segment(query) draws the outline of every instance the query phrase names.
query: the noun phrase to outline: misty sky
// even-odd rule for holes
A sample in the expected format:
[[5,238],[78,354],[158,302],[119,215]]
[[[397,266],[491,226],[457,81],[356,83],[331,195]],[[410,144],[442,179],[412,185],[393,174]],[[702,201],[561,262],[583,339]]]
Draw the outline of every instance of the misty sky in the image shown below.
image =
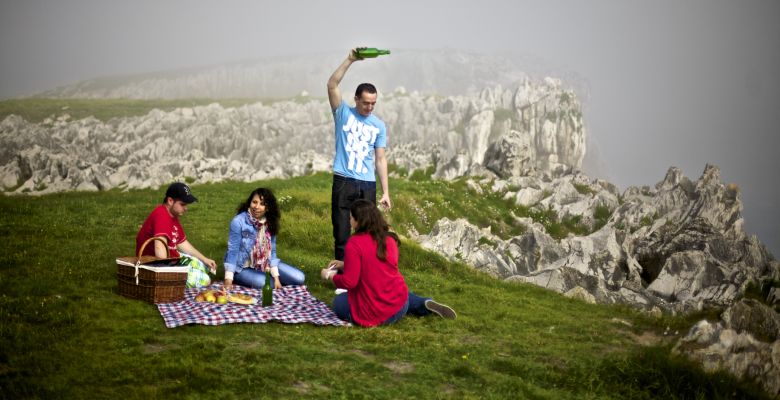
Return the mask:
[[601,166],[585,172],[611,180],[623,190],[630,185],[652,185],[661,180],[670,166],[679,166],[690,179],[698,179],[707,162],[719,166],[724,182],[736,182],[741,188],[747,232],[757,234],[776,256],[780,254],[780,213],[774,204],[780,196],[778,149],[780,102],[780,0],[722,1],[718,0],[654,1],[419,1],[366,2],[350,1],[216,1],[2,0],[0,7],[0,99],[22,96],[91,78],[220,64],[242,60],[344,50],[361,44],[394,49],[449,49],[537,58],[559,70],[569,71],[584,80],[586,91],[581,93],[592,148],[598,155]]

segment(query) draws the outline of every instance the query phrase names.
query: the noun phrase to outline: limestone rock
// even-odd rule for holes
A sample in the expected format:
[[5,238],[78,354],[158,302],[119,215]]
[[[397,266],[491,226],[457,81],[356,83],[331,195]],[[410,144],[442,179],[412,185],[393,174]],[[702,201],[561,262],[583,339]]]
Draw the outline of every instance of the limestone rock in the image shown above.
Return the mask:
[[776,341],[780,339],[780,315],[773,309],[753,299],[743,299],[730,307],[723,313],[722,318],[727,328],[732,329],[740,333],[747,332],[755,337],[765,341]]
[[722,369],[729,371],[737,377],[756,381],[773,397],[780,395],[780,339],[772,342],[764,342],[757,340],[749,333],[741,333],[727,327],[721,322],[712,323],[706,320],[702,320],[693,327],[686,336],[677,343],[673,350],[701,363],[704,369],[712,372]]
[[596,302],[595,297],[587,291],[581,287],[577,286],[564,293],[565,296],[568,297],[584,301],[588,303],[595,304]]
[[[508,239],[498,238],[472,226],[466,221],[440,221],[430,234],[421,238],[424,246],[448,257],[456,255],[458,259],[505,280],[531,283],[563,293],[578,287],[588,291],[599,303],[626,303],[645,310],[656,308],[670,312],[687,312],[708,307],[727,307],[736,301],[749,283],[778,277],[780,265],[756,238],[747,236],[742,229],[740,200],[737,192],[720,182],[717,167],[707,166],[699,181],[692,182],[673,167],[655,188],[628,188],[620,205],[614,187],[601,181],[591,181],[580,172],[556,177],[546,174],[506,179],[495,178],[490,187],[505,198],[515,198],[519,204],[535,203],[538,211],[551,210],[560,217],[578,221],[593,231],[589,234],[554,240],[540,223],[525,218],[517,221],[526,227],[525,233]],[[480,242],[490,242],[492,246],[475,246]],[[604,210],[611,213],[607,219]]]
[[519,205],[526,206],[531,206],[536,204],[541,201],[544,197],[544,191],[530,187],[526,187],[517,192],[515,199],[515,203]]
[[[91,117],[75,120],[64,114],[40,123],[30,123],[15,115],[7,116],[0,124],[0,182],[5,189],[20,193],[45,193],[67,190],[107,190],[114,187],[137,188],[156,186],[175,179],[197,183],[230,179],[242,181],[272,177],[286,178],[330,169],[334,144],[332,118],[326,101],[305,96],[297,100],[250,104],[234,108],[224,108],[218,103],[170,111],[152,110],[145,116],[117,118],[104,122]],[[485,89],[475,95],[443,97],[399,90],[382,97],[377,113],[390,127],[388,160],[410,172],[435,166],[436,177],[452,179],[467,175],[491,176],[497,173],[512,176],[529,172],[579,169],[585,150],[585,131],[582,127],[580,105],[575,95],[550,82],[534,82],[524,77],[517,89],[504,89],[500,86]],[[525,148],[514,151],[515,136],[524,138]],[[514,156],[523,159],[524,168],[515,168]],[[521,92],[524,99],[519,107],[516,94]],[[503,163],[509,166],[488,167]]]
[[780,304],[780,288],[775,287],[775,288],[770,289],[767,299],[768,304],[775,305],[776,305]]
[[[436,233],[422,239],[420,246],[447,255],[450,259],[467,263],[477,269],[496,277],[512,274],[514,269],[500,257],[496,255],[488,242],[496,238],[490,233],[489,228],[480,229],[470,224],[464,219],[453,220],[441,219],[433,229]],[[449,238],[459,238],[456,240],[449,240]],[[482,237],[486,239],[481,241]]]

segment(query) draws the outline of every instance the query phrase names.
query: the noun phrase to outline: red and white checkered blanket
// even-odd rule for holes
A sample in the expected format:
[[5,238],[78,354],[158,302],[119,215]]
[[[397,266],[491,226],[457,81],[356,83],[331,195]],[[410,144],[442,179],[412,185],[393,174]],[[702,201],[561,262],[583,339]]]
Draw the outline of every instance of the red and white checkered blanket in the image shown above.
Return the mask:
[[[274,290],[273,305],[265,308],[259,303],[254,305],[246,305],[233,303],[221,304],[194,301],[194,297],[205,288],[197,289],[185,289],[185,299],[178,302],[156,304],[168,328],[189,324],[218,325],[230,323],[264,323],[270,321],[277,321],[285,323],[311,323],[317,325],[325,325],[346,326],[350,324],[338,318],[328,306],[311,295],[305,286],[285,286],[280,289]],[[261,301],[262,295],[260,290],[234,285],[234,292],[247,294]],[[209,287],[213,289],[221,289],[221,284],[216,284]]]

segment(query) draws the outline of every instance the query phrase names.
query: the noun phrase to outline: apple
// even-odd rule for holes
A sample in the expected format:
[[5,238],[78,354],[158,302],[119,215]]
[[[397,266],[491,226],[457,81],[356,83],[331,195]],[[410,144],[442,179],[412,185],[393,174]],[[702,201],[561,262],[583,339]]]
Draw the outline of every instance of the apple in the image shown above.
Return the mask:
[[228,303],[228,299],[226,295],[221,293],[218,293],[216,297],[216,303],[221,304],[226,304]]
[[205,294],[205,298],[207,302],[214,303],[216,302],[216,297],[213,292],[209,291]]
[[203,292],[201,292],[195,296],[195,301],[200,302],[205,302],[206,300],[205,296]]

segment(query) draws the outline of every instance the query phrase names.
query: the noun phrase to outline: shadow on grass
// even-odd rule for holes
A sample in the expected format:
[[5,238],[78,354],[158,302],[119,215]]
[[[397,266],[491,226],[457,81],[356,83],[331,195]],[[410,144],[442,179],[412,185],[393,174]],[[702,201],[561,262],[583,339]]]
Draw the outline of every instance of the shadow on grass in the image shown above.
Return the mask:
[[608,355],[597,364],[570,369],[557,377],[562,387],[569,387],[574,393],[582,391],[581,385],[586,382],[595,382],[597,387],[587,388],[587,392],[606,393],[615,398],[638,399],[769,399],[768,395],[761,388],[758,383],[738,379],[731,375],[722,371],[711,373],[704,372],[699,365],[684,357],[673,354],[670,347],[660,346],[650,346],[634,349],[627,353],[615,353]]

